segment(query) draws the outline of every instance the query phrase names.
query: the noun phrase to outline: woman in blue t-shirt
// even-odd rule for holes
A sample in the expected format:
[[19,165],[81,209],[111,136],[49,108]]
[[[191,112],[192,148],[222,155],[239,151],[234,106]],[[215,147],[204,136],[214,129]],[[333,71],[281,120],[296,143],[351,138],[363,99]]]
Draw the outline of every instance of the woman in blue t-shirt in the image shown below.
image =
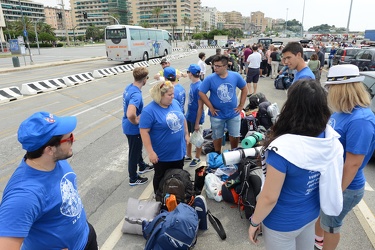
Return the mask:
[[186,153],[186,144],[189,140],[189,135],[186,120],[178,102],[174,98],[174,85],[169,81],[165,81],[154,85],[150,91],[150,95],[153,100],[143,109],[139,125],[141,137],[149,157],[150,161],[154,166],[155,172],[153,182],[154,192],[156,192],[159,186],[159,184],[167,169],[174,168],[178,168],[182,169],[184,164],[184,157]]
[[312,79],[302,79],[288,89],[288,97],[277,121],[271,129],[271,133],[264,146],[266,155],[267,171],[264,186],[259,196],[254,214],[250,219],[249,236],[251,242],[257,243],[258,231],[262,222],[263,233],[266,249],[313,249],[314,243],[314,225],[319,215],[321,200],[330,200],[323,209],[332,214],[338,214],[341,210],[342,198],[340,201],[342,166],[343,161],[342,156],[343,149],[338,139],[339,135],[327,124],[330,116],[330,111],[327,104],[325,90]]
[[329,71],[325,85],[328,89],[328,103],[330,107],[334,112],[330,119],[330,124],[340,135],[340,141],[344,149],[344,172],[342,180],[343,200],[343,209],[339,216],[330,216],[322,211],[320,219],[320,224],[317,223],[316,230],[316,247],[321,250],[323,246],[323,229],[324,231],[324,249],[335,249],[339,243],[340,237],[340,229],[343,223],[345,217],[361,200],[364,194],[364,189],[366,181],[364,173],[364,168],[372,156],[375,148],[375,116],[369,107],[371,102],[369,95],[361,81],[364,81],[364,76],[360,76],[358,67],[353,64],[332,66]]

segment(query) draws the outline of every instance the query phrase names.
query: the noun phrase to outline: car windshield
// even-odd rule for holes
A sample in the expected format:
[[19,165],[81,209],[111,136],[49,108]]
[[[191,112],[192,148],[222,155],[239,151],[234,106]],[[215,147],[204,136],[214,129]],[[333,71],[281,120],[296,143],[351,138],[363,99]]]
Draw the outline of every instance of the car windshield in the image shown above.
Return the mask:
[[350,49],[346,51],[346,55],[348,56],[352,56],[356,54],[359,50],[357,49]]
[[304,54],[304,58],[308,60],[312,57],[310,56],[312,55],[316,52],[314,51],[305,51],[303,52]]

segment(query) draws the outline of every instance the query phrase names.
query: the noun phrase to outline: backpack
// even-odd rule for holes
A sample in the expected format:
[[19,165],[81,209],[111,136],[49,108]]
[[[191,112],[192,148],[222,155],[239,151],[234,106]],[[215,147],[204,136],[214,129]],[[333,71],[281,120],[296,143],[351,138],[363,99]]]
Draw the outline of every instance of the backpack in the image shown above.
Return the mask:
[[254,212],[257,200],[257,196],[258,196],[261,190],[263,178],[263,171],[261,166],[257,163],[257,159],[247,156],[249,157],[242,158],[239,164],[240,180],[239,205],[241,204],[244,208],[246,220],[250,218]]
[[240,134],[240,140],[242,140],[246,135],[249,131],[256,131],[258,127],[258,122],[256,118],[252,115],[248,115],[241,119]]
[[258,108],[259,104],[267,100],[264,94],[262,93],[258,93],[251,95],[249,98],[249,103],[245,109],[246,110],[252,110]]
[[257,115],[258,120],[260,125],[268,129],[273,125],[271,118],[268,112],[267,111],[268,107],[272,104],[270,102],[266,101],[259,104],[259,109]]
[[181,169],[169,169],[165,172],[164,176],[160,182],[158,190],[156,191],[155,200],[161,202],[163,208],[166,208],[166,198],[173,194],[176,198],[177,204],[181,203],[186,203],[190,205],[193,203],[195,195],[193,182],[191,181],[191,177],[189,172],[185,170]]
[[181,202],[172,212],[164,211],[155,217],[152,222],[142,221],[143,235],[146,240],[145,250],[157,250],[180,249],[191,249],[195,245],[196,241],[199,223],[198,215],[194,208]]
[[280,89],[283,90],[285,89],[284,84],[284,76],[280,75],[274,80],[274,85],[276,89]]

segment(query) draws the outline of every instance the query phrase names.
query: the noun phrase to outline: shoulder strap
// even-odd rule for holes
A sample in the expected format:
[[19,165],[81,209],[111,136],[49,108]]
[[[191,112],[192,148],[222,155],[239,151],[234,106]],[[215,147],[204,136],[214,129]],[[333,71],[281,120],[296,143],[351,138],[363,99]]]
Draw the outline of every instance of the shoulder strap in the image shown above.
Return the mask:
[[213,215],[212,214],[209,209],[208,211],[207,209],[207,214],[210,222],[222,240],[225,240],[226,238],[226,233],[219,219]]

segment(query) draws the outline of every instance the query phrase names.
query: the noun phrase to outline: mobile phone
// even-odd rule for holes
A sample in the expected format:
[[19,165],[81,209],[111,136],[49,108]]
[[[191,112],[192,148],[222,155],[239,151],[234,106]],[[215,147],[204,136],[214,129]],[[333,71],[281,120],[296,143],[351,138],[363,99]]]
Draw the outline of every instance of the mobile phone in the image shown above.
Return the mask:
[[258,227],[254,234],[254,239],[253,237],[254,242],[256,242],[258,237],[260,234],[260,227]]

